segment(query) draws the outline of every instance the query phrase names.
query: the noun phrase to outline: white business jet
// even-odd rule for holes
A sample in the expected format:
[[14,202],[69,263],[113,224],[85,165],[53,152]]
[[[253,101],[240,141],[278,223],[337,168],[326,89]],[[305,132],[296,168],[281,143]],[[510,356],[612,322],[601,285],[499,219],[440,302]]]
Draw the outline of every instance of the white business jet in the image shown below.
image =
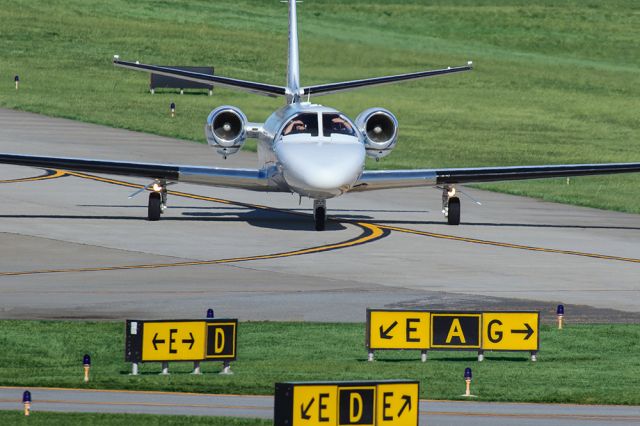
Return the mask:
[[284,97],[286,105],[276,111],[263,123],[249,122],[241,110],[232,106],[220,106],[210,113],[204,126],[207,143],[225,158],[239,151],[248,137],[257,139],[259,169],[240,169],[50,157],[0,154],[0,163],[78,171],[145,177],[154,180],[145,189],[149,189],[148,220],[157,221],[166,207],[168,183],[182,182],[259,191],[291,192],[313,199],[315,230],[324,230],[326,220],[326,200],[349,192],[424,186],[442,188],[442,210],[450,225],[460,224],[461,208],[455,185],[464,183],[636,172],[640,172],[640,163],[585,164],[471,168],[364,171],[366,156],[379,159],[389,154],[396,145],[398,137],[398,121],[390,111],[382,108],[368,108],[353,121],[337,110],[309,102],[312,97],[363,88],[473,70],[472,62],[462,66],[390,76],[311,86],[300,86],[296,1],[289,0],[289,35],[287,83],[285,87],[120,60],[116,55],[112,61],[116,66],[274,97]]

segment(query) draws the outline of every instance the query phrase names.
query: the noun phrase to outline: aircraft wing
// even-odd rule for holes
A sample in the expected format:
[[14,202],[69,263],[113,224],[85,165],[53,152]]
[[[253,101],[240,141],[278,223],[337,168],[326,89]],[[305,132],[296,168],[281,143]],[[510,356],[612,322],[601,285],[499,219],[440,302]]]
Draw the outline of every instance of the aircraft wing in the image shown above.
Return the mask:
[[608,163],[604,164],[545,165],[537,166],[521,166],[499,167],[465,168],[433,169],[399,170],[365,171],[350,191],[363,191],[381,189],[473,183],[546,178],[595,175],[640,172],[640,163]]
[[133,62],[121,61],[115,56],[113,62],[115,66],[162,75],[205,84],[209,84],[214,83],[218,86],[237,89],[251,93],[272,97],[283,96],[287,95],[285,87],[231,78],[206,74],[166,67],[144,64]]
[[167,180],[165,181],[192,183],[231,188],[238,188],[259,191],[277,191],[279,186],[272,180],[273,170],[267,169],[237,169],[199,166],[188,166],[165,164],[126,162],[89,159],[35,156],[11,154],[0,154],[0,163],[51,169],[58,169],[81,172],[98,173]]
[[356,80],[304,87],[304,95],[324,95],[347,91],[365,87],[377,86],[412,80],[420,79],[442,75],[473,70],[472,64],[470,61],[466,66],[450,67],[443,69],[424,71],[405,74]]

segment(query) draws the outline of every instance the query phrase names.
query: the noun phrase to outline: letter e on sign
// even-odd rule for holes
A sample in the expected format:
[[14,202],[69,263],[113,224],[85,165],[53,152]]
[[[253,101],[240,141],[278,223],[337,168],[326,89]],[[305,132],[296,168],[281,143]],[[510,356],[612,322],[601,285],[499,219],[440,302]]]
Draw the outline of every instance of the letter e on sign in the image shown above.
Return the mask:
[[293,425],[311,426],[328,425],[332,426],[337,424],[337,387],[334,385],[298,385],[294,387],[293,406],[293,414],[292,412]]
[[368,341],[368,348],[372,350],[385,349],[412,349],[425,350],[429,348],[429,326],[430,316],[429,312],[421,311],[383,310],[368,310],[368,327],[367,331]]
[[393,384],[379,384],[378,388],[376,418],[377,420],[375,424],[379,426],[417,426],[419,417],[419,383],[413,383],[405,384],[399,383]]

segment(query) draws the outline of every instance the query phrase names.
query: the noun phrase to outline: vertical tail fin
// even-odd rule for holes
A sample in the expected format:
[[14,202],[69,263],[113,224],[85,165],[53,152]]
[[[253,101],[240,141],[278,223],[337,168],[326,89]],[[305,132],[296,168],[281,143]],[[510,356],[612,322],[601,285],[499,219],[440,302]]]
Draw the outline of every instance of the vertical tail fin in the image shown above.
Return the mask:
[[299,102],[301,94],[300,86],[299,65],[299,50],[298,43],[297,20],[296,0],[289,0],[289,14],[288,55],[287,84],[287,103],[294,103]]

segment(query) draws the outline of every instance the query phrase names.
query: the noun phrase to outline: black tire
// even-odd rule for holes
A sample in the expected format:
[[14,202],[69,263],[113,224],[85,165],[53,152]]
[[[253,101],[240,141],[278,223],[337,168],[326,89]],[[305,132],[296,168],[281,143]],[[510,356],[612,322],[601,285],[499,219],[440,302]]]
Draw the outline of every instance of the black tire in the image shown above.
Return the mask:
[[157,221],[160,219],[161,211],[161,194],[155,192],[149,193],[148,212],[148,221]]
[[326,218],[326,211],[324,207],[318,207],[315,211],[315,227],[316,231],[321,231],[325,230]]
[[448,202],[448,214],[447,219],[449,225],[460,225],[461,208],[460,201],[458,197],[451,197]]

